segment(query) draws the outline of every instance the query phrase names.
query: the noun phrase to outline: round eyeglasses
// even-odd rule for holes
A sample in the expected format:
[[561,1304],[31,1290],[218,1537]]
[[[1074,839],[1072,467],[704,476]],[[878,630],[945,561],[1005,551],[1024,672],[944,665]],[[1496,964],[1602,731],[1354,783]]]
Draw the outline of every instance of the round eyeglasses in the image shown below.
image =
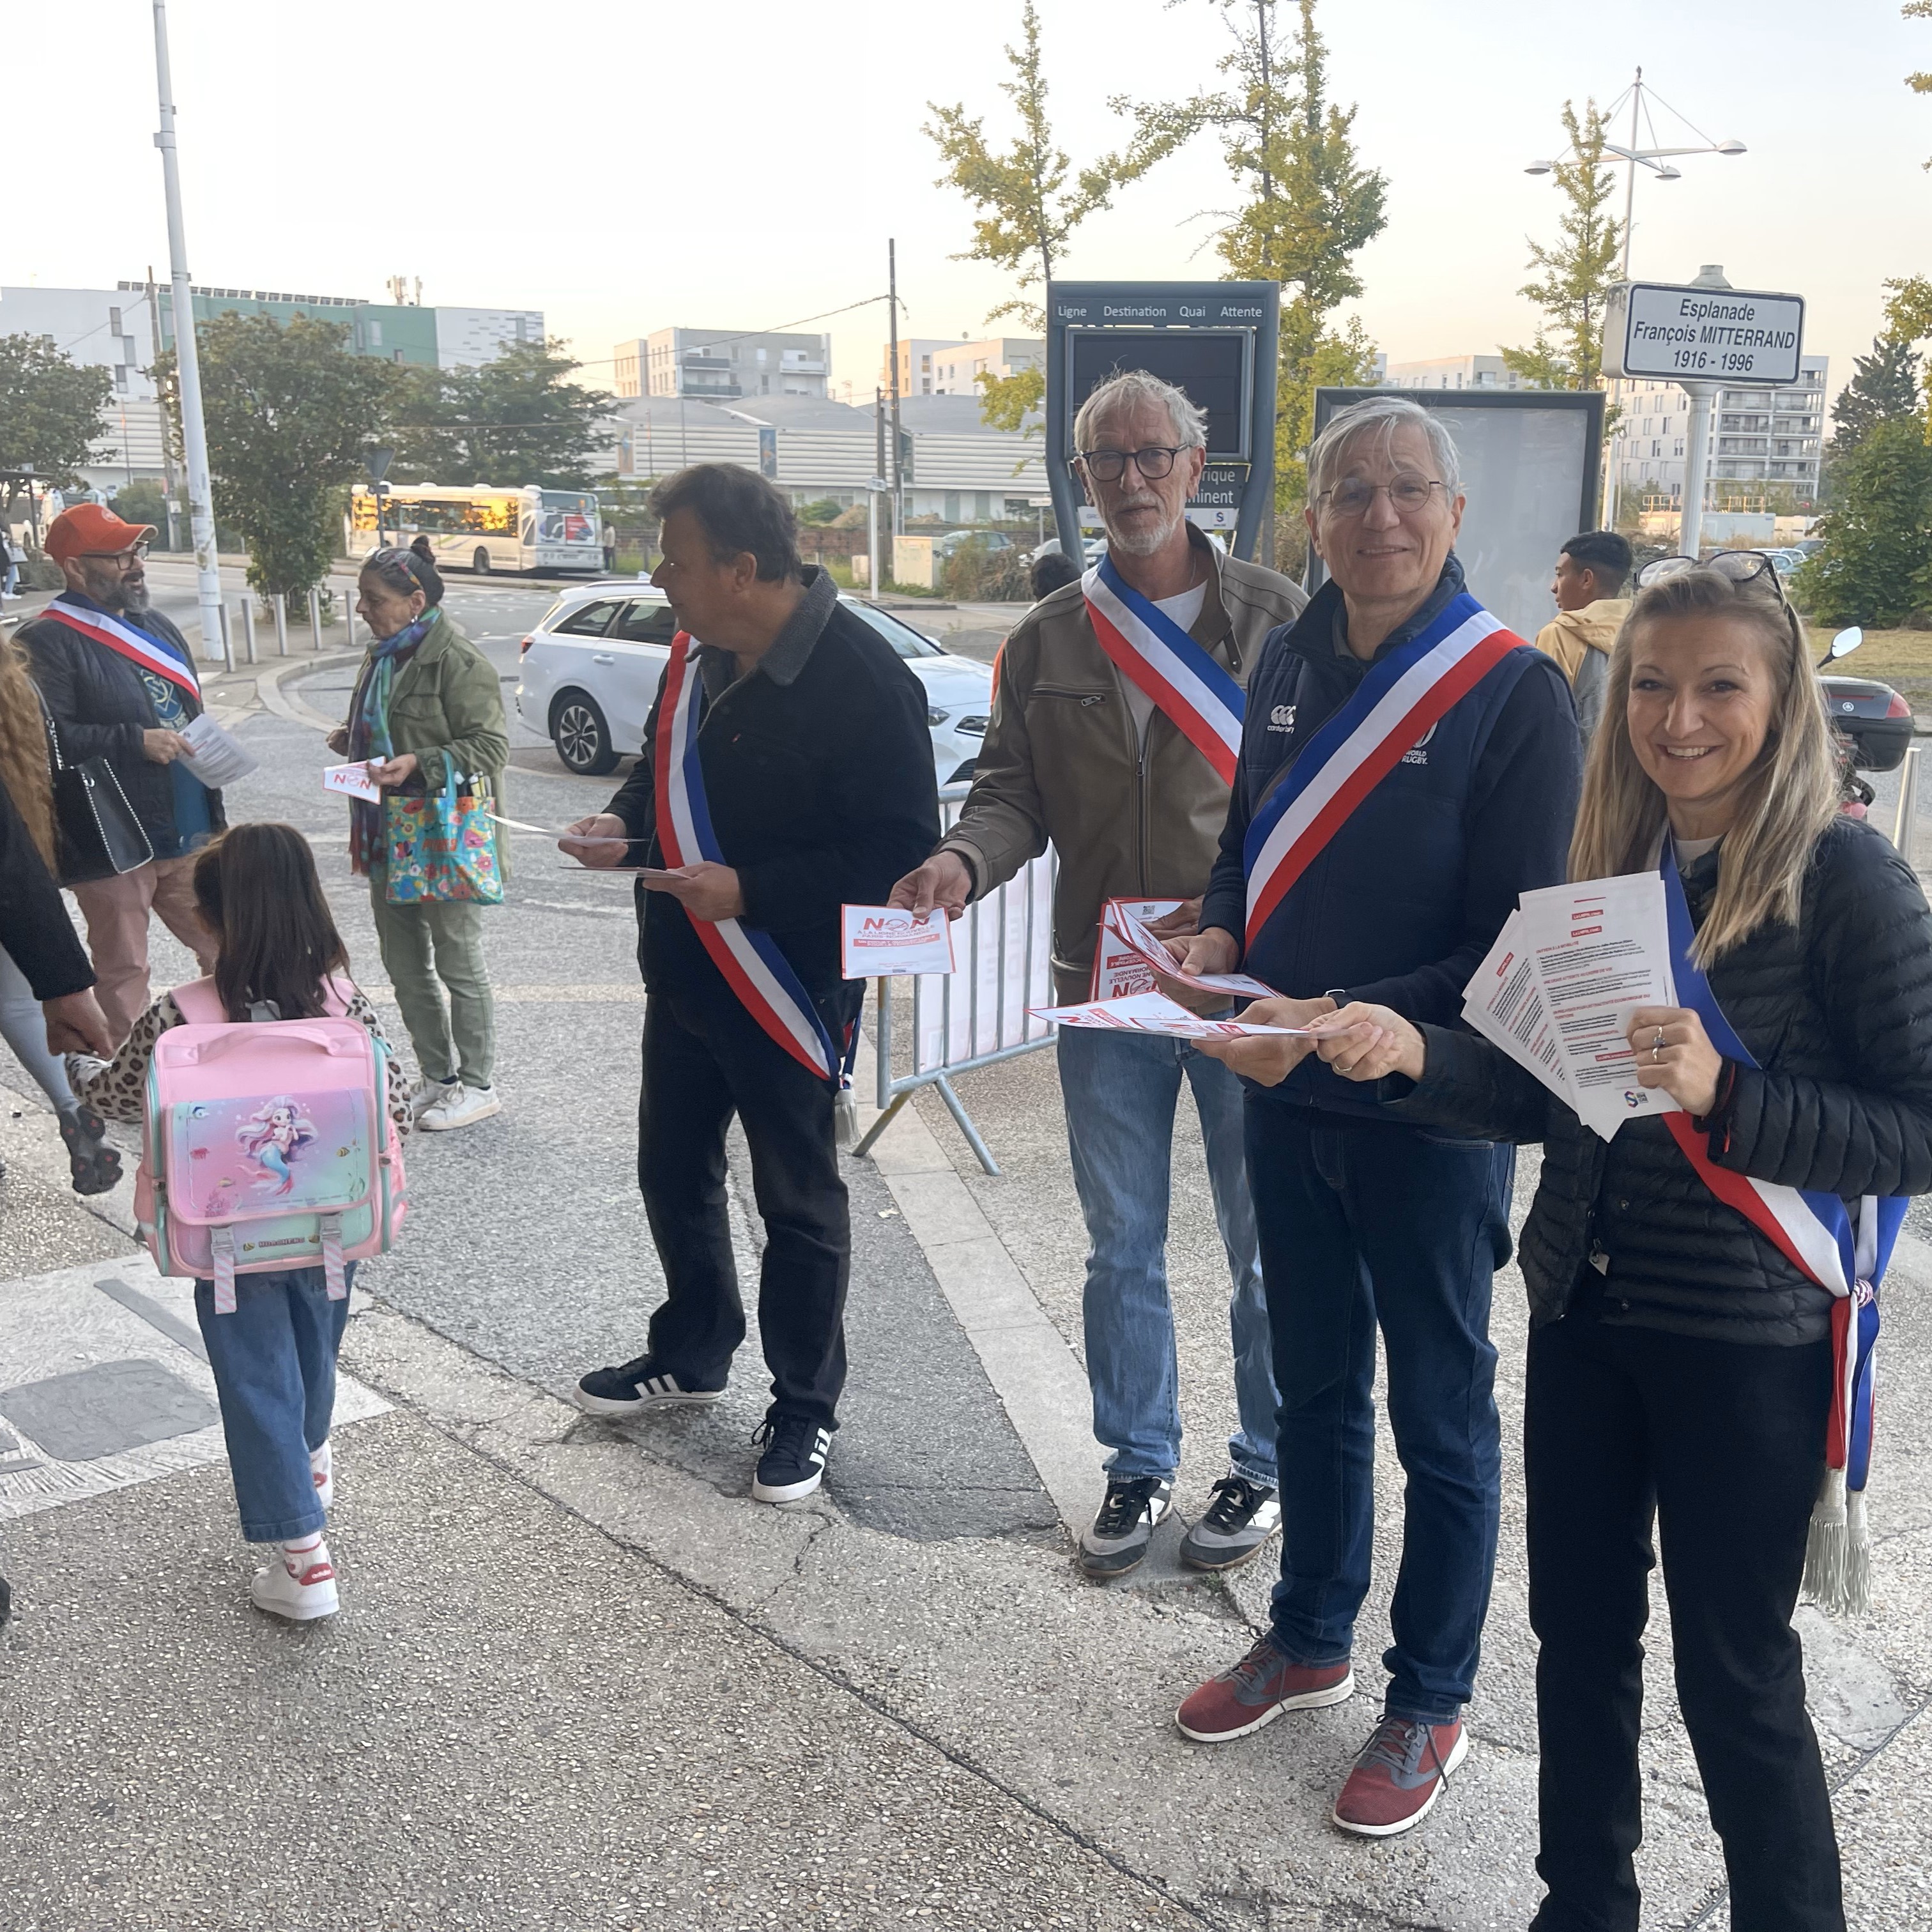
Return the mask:
[[1168,476],[1180,451],[1180,447],[1150,446],[1132,452],[1102,449],[1078,452],[1078,460],[1084,465],[1089,476],[1095,481],[1110,483],[1119,481],[1124,474],[1126,464],[1131,461],[1143,479],[1160,481]]
[[1360,479],[1348,479],[1318,495],[1316,502],[1326,504],[1330,513],[1340,518],[1354,518],[1365,515],[1377,495],[1385,493],[1399,514],[1417,514],[1430,504],[1434,490],[1442,489],[1446,493],[1448,486],[1439,480],[1406,475],[1386,484],[1370,484]]

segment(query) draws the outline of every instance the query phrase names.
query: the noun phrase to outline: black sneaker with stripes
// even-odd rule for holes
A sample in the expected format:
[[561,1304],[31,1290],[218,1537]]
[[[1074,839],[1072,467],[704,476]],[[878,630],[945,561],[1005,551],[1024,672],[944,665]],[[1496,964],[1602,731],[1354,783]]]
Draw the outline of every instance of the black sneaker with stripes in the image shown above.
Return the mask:
[[716,1403],[724,1394],[723,1388],[700,1389],[689,1387],[645,1355],[620,1366],[595,1370],[581,1378],[574,1394],[578,1406],[590,1414],[628,1418],[656,1410]]
[[830,1433],[810,1418],[793,1412],[776,1411],[769,1416],[752,1440],[763,1450],[752,1485],[753,1498],[772,1504],[796,1500],[813,1493],[820,1487],[830,1443]]

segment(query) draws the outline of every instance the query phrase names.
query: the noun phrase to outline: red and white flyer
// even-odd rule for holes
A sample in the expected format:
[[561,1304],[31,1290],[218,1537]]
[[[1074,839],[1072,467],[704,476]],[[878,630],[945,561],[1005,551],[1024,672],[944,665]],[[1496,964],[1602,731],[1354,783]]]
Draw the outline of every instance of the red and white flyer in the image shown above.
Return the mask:
[[1067,1006],[1027,1010],[1033,1017],[1057,1025],[1126,1030],[1189,1039],[1217,1039],[1274,1035],[1326,1037],[1324,1028],[1299,1028],[1202,1018],[1160,993],[1150,993]]
[[[1148,928],[1148,915],[1140,908],[1154,904],[1170,911],[1182,902],[1138,902],[1112,898],[1103,904],[1100,942],[1105,948],[1110,934],[1126,960],[1137,962],[1145,983],[1130,988],[1134,992],[1153,990],[1156,973],[1193,988],[1242,998],[1278,998],[1276,990],[1252,976],[1242,974],[1194,974],[1182,971],[1164,942]],[[1096,998],[1119,997],[1099,991],[1100,951],[1096,950]],[[1127,974],[1117,967],[1114,978],[1124,980]]]
[[951,921],[941,908],[920,916],[902,908],[846,904],[842,906],[842,970],[847,979],[952,974],[956,968]]

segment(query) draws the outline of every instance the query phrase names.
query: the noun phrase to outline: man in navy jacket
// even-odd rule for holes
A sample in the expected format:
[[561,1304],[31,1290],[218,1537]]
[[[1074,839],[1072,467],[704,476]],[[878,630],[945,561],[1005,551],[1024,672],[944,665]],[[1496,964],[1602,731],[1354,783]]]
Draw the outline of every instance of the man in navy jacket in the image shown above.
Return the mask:
[[[1288,996],[1251,1009],[1251,1018],[1299,1027],[1360,998],[1442,1025],[1458,1022],[1463,989],[1522,891],[1562,880],[1580,775],[1570,694],[1554,662],[1498,628],[1467,594],[1453,547],[1463,506],[1455,448],[1440,424],[1412,400],[1389,397],[1344,412],[1310,452],[1310,536],[1331,577],[1297,622],[1270,634],[1250,682],[1241,759],[1217,865],[1185,963],[1196,972],[1244,969]],[[1282,1401],[1279,1448],[1285,1544],[1270,1631],[1237,1666],[1197,1689],[1179,1714],[1188,1735],[1210,1742],[1245,1735],[1286,1710],[1338,1703],[1352,1695],[1353,1624],[1369,1584],[1373,1533],[1373,1384],[1378,1326],[1387,1352],[1389,1419],[1408,1482],[1384,1712],[1335,1802],[1334,1822],[1366,1836],[1390,1836],[1420,1821],[1466,1748],[1460,1715],[1472,1693],[1498,1536],[1499,1435],[1487,1325],[1493,1270],[1508,1257],[1514,1157],[1508,1146],[1449,1140],[1376,1118],[1372,1091],[1334,1076],[1301,1039],[1275,1036],[1214,1048],[1248,1078],[1246,1144]],[[1291,790],[1382,745],[1381,775],[1352,805],[1346,792],[1298,842],[1300,871],[1259,929],[1249,934],[1251,822],[1292,772]],[[1426,727],[1402,746],[1379,718],[1416,718],[1415,692],[1371,714],[1381,682],[1434,646],[1471,650],[1463,679],[1431,683]],[[1349,718],[1336,717],[1376,677]]]

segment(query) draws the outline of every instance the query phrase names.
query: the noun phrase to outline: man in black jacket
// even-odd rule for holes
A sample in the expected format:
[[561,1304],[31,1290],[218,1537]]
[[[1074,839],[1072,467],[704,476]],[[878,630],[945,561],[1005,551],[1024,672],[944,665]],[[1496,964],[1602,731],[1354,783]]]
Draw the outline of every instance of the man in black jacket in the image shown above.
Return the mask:
[[203,707],[187,640],[169,619],[150,608],[143,566],[152,527],[131,525],[92,502],[65,510],[49,526],[45,551],[62,568],[68,588],[19,633],[68,761],[105,758],[153,848],[153,860],[132,871],[74,884],[99,981],[99,1001],[118,1040],[148,1004],[148,920],[152,912],[194,953],[204,974],[213,970],[216,944],[196,908],[190,878],[193,854],[225,826],[221,796],[194,777],[184,730]]
[[575,824],[562,846],[590,866],[639,865],[640,962],[649,990],[640,1114],[639,1182],[668,1286],[641,1357],[584,1376],[577,1399],[590,1413],[618,1416],[718,1400],[744,1330],[725,1204],[725,1132],[734,1112],[744,1124],[765,1232],[758,1317],[773,1393],[752,1494],[776,1503],[818,1488],[846,1371],[842,1316],[850,1257],[848,1203],[836,1157],[835,1102],[863,989],[841,974],[841,904],[879,904],[938,841],[940,828],[923,688],[881,636],[839,603],[831,580],[799,562],[792,511],[779,493],[752,472],[720,464],[683,470],[652,494],[664,557],[651,580],[666,591],[682,634],[648,723],[642,758],[605,812]]

